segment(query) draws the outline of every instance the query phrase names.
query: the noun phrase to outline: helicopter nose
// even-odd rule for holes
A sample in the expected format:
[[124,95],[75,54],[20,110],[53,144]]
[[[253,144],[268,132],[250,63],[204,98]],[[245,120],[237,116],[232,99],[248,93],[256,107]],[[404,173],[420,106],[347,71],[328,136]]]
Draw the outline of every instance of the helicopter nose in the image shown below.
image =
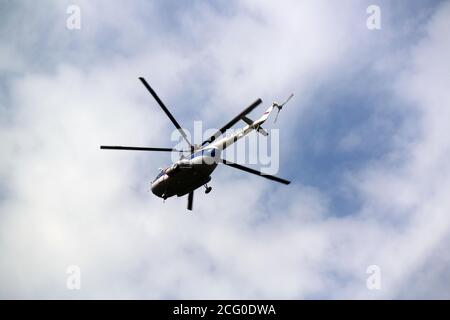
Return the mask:
[[164,196],[163,195],[163,191],[160,183],[156,182],[154,183],[152,183],[151,188],[152,193],[157,196],[160,197]]

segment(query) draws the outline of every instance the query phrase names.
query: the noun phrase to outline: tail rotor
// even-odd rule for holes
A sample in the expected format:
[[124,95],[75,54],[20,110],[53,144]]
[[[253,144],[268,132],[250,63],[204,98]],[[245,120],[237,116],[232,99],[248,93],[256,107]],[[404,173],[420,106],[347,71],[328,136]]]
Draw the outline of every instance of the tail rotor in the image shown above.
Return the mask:
[[283,107],[294,95],[293,93],[281,104],[276,103],[278,102],[273,102],[273,106],[277,108],[278,109],[277,112],[274,122],[275,123],[277,122],[278,116],[280,112]]

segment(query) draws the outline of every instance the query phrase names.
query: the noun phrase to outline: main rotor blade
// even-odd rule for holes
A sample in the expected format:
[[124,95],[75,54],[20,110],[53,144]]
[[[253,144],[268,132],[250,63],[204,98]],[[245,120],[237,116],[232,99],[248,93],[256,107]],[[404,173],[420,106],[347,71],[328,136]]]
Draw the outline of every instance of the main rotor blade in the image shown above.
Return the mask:
[[187,208],[188,210],[192,210],[193,208],[193,203],[194,191],[191,191],[188,195],[188,201]]
[[169,118],[178,130],[188,144],[188,145],[192,147],[191,143],[188,139],[186,134],[179,124],[158,96],[155,91],[154,91],[143,77],[139,77],[140,80],[147,89],[158,103],[165,113]]
[[277,182],[282,183],[287,185],[290,184],[290,181],[271,175],[267,175],[262,173],[261,172],[244,166],[231,162],[227,160],[221,159],[221,162],[224,164],[234,168],[248,172]]
[[145,147],[140,147],[120,146],[102,146],[104,145],[100,146],[100,149],[119,150],[124,150],[143,151],[154,151],[173,152],[184,152],[188,150],[180,150],[172,148],[165,148]]
[[249,113],[260,104],[262,103],[262,101],[259,97],[258,99],[245,109],[239,114],[235,117],[223,127],[219,130],[213,135],[207,139],[202,143],[202,146],[208,143],[209,143],[213,142],[216,138],[223,134],[226,130],[230,128],[246,115]]

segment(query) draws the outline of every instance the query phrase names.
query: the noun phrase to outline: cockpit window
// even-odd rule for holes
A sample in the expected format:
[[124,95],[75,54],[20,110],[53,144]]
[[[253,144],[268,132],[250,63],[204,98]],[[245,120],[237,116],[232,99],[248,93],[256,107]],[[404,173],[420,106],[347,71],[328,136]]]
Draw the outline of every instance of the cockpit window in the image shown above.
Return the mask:
[[163,170],[162,169],[158,175],[157,175],[153,181],[154,182],[159,178],[165,174],[165,171]]

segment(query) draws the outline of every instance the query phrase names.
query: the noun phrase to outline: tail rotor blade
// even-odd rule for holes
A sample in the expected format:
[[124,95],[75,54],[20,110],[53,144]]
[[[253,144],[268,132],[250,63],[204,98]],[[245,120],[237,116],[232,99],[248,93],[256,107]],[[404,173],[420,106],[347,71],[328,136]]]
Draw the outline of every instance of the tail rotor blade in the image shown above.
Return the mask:
[[278,109],[274,122],[275,124],[277,122],[278,116],[280,112],[280,109]]
[[279,106],[282,107],[295,95],[293,93]]

